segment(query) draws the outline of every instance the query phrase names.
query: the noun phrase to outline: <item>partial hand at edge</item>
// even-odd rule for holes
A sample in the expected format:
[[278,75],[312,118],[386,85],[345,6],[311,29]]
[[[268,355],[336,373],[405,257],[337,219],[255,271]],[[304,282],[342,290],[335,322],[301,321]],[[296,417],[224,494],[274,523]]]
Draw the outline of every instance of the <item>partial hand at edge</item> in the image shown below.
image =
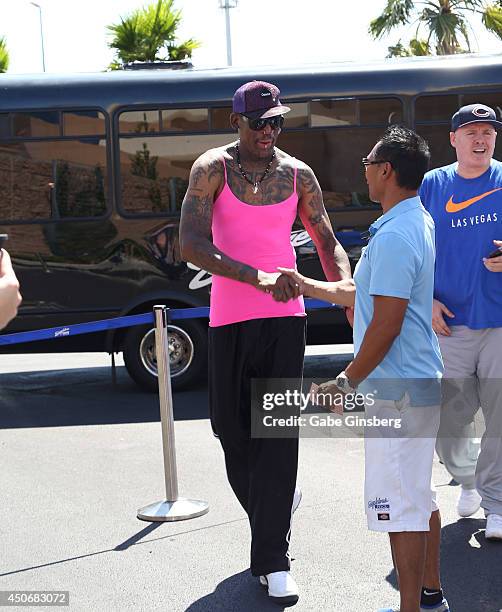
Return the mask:
[[433,329],[437,334],[447,336],[451,336],[451,331],[444,319],[444,313],[450,318],[454,318],[455,315],[442,303],[438,300],[434,299],[433,302],[432,321],[432,325]]
[[[489,258],[483,258],[483,262],[485,267],[488,271],[497,273],[502,273],[502,256],[497,257],[493,258],[487,259]],[[494,240],[494,245],[502,251],[502,240]]]
[[22,300],[19,290],[19,283],[14,272],[8,252],[2,249],[0,261],[0,329],[2,329],[16,316],[18,307]]

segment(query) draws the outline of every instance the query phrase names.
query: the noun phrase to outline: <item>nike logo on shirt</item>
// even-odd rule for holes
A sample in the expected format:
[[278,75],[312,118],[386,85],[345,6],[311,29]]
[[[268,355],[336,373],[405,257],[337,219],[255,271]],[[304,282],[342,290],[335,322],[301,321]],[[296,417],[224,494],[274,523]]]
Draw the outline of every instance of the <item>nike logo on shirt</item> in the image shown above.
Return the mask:
[[446,211],[450,213],[458,212],[468,207],[486,197],[502,189],[502,188],[497,188],[459,203],[454,203],[452,195],[446,205]]

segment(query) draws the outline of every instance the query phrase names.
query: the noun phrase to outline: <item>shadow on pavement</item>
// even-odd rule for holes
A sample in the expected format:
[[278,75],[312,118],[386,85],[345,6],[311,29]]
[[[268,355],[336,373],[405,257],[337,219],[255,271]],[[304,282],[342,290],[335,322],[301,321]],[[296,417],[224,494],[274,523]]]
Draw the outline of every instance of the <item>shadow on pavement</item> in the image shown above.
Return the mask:
[[445,526],[442,531],[442,577],[445,593],[447,597],[452,611],[457,612],[499,612],[502,606],[502,585],[501,574],[502,542],[490,542],[485,539],[484,531],[486,524],[485,519],[461,519],[456,522]]
[[[502,542],[491,542],[486,540],[484,534],[486,523],[485,519],[461,519],[456,522],[443,527],[442,531],[441,554],[441,571],[443,590],[452,612],[499,612],[502,607],[502,585],[501,574]],[[393,569],[385,579],[397,590],[397,582],[395,572]]]
[[[32,427],[47,427],[144,422],[155,422],[160,420],[158,394],[142,391],[128,376],[124,367],[117,367],[117,386],[112,385],[110,368],[106,367],[53,371],[0,374],[0,429]],[[207,390],[204,386],[187,391],[181,391],[174,394],[174,420],[208,419]]]
[[72,557],[59,559],[54,561],[50,561],[43,564],[18,568],[7,572],[0,573],[0,577],[3,577],[55,566],[73,562],[113,552],[119,552],[128,550],[132,546],[143,543],[142,539],[149,535],[163,524],[162,522],[155,522],[150,524],[129,538],[112,549],[107,549],[99,550],[89,553]]
[[248,569],[226,579],[218,584],[214,592],[205,596],[191,604],[185,612],[255,612],[258,610],[261,612],[277,612],[286,608],[287,606],[274,603],[268,599],[265,588],[258,584],[258,577],[253,577]]
[[[116,370],[116,386],[112,384],[111,367],[99,367],[0,374],[0,429],[108,424],[160,421],[158,394],[143,391],[129,377],[124,366],[118,366]],[[174,393],[174,420],[194,420],[208,418],[207,386],[203,384],[197,388]],[[340,372],[347,363],[343,359],[323,355],[305,357],[305,378],[329,378]]]

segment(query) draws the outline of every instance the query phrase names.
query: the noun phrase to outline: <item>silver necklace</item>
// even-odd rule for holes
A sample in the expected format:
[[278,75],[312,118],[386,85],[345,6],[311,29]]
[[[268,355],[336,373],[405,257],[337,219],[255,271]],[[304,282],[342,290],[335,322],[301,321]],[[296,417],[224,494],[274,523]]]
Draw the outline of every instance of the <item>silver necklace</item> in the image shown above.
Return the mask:
[[271,158],[267,166],[260,179],[254,181],[248,177],[241,164],[240,153],[238,144],[236,144],[236,158],[238,167],[242,176],[247,182],[253,186],[253,193],[256,194],[260,185],[265,178],[269,174],[274,158],[275,160],[275,149],[273,150]]

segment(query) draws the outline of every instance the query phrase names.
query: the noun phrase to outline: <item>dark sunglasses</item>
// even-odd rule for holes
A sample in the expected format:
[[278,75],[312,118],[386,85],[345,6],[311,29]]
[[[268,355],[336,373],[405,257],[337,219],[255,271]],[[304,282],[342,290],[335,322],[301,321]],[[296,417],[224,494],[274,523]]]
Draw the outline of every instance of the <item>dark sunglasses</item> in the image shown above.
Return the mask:
[[387,160],[376,160],[372,161],[367,158],[368,157],[363,157],[362,159],[362,163],[364,167],[367,167],[371,165],[376,165],[384,163],[390,163],[392,167],[392,162],[391,162]]
[[273,117],[265,118],[251,119],[243,114],[242,117],[246,120],[248,124],[250,129],[254,131],[260,131],[264,129],[268,125],[274,130],[282,128],[284,123],[284,118],[281,114]]

